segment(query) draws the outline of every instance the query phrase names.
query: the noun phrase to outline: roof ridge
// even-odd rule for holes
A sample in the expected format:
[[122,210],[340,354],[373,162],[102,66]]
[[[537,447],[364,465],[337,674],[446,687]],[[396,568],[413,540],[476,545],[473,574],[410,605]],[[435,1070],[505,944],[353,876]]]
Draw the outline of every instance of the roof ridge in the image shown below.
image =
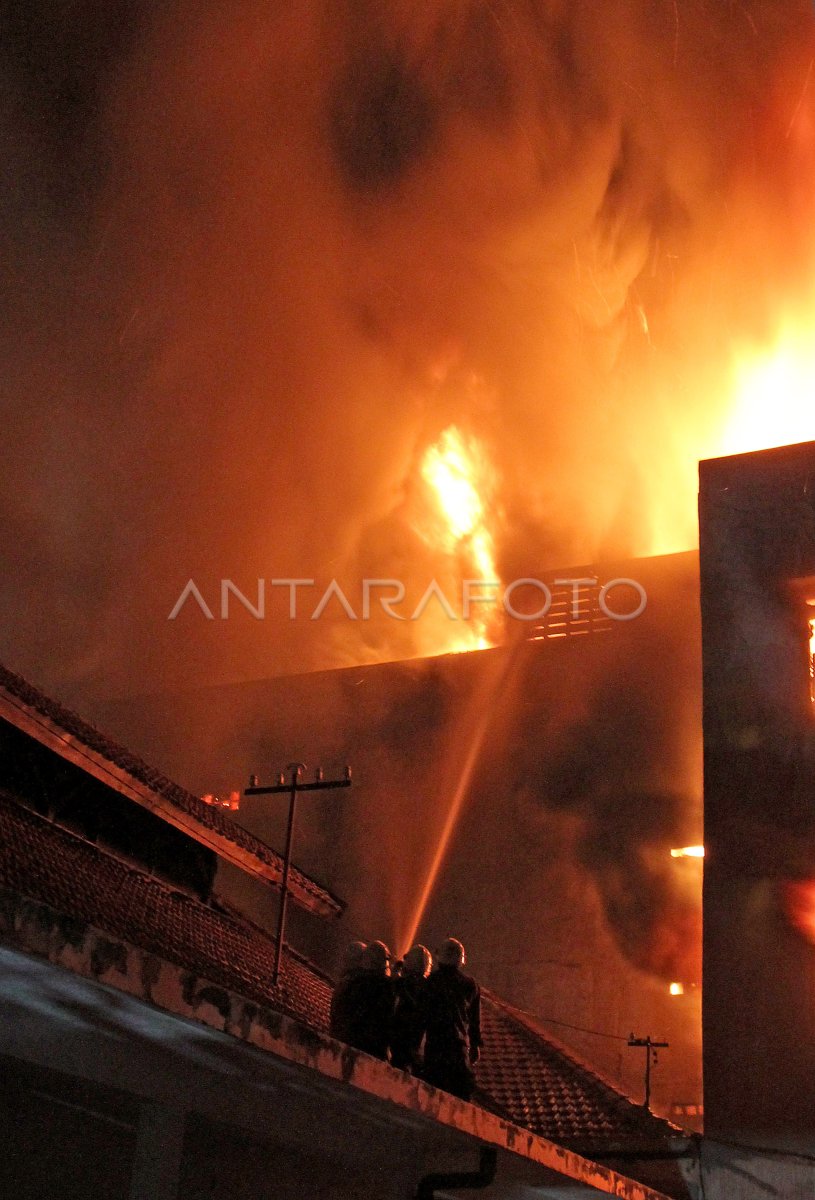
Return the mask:
[[612,1081],[610,1077],[601,1072],[558,1036],[541,1027],[546,1025],[545,1019],[517,1006],[488,989],[482,988],[482,994],[486,994],[488,998],[496,1007],[505,1011],[508,1016],[524,1027],[524,1029],[535,1037],[546,1041],[553,1049],[578,1067],[588,1071],[612,1090],[620,1093],[624,1099],[629,1099]]
[[644,1119],[661,1127],[666,1134],[681,1135],[685,1132],[665,1118],[659,1116],[635,1101],[623,1091],[604,1073],[547,1030],[536,1027],[537,1022],[544,1024],[543,1020],[499,997],[489,990],[482,988],[482,993],[494,1007],[522,1028],[528,1036],[543,1043],[571,1065],[588,1076],[592,1086],[611,1093],[615,1101],[623,1110],[628,1109],[632,1121]]
[[[192,819],[205,828],[213,829],[261,862],[282,870],[282,856],[243,826],[229,818],[220,808],[206,804],[198,797],[76,713],[0,663],[0,689],[45,719],[59,726],[65,735],[76,739],[85,747],[154,793],[188,814]],[[340,913],[345,905],[328,889],[292,864],[291,875],[307,893],[328,897]]]

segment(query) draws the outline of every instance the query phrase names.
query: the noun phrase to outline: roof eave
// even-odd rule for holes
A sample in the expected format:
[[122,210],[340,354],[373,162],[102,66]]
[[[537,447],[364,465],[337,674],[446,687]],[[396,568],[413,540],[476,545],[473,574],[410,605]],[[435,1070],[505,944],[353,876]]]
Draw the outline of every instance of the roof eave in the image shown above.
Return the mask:
[[[166,798],[96,751],[87,746],[46,716],[0,688],[0,716],[21,731],[109,787],[151,812],[241,870],[279,888],[282,880],[282,864],[268,864],[217,831],[208,828]],[[345,906],[329,892],[307,890],[294,872],[289,876],[289,895],[300,907],[322,917],[338,917]]]

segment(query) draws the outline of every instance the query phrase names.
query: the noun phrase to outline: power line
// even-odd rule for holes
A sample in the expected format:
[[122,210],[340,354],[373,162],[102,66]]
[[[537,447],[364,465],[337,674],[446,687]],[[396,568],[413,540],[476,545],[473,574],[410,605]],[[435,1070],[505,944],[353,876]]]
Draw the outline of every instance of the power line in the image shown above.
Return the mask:
[[587,1034],[607,1039],[628,1043],[628,1038],[623,1036],[581,1027],[549,1017],[533,1013],[521,1008],[517,1009],[525,1015],[543,1023],[559,1026],[570,1030]]

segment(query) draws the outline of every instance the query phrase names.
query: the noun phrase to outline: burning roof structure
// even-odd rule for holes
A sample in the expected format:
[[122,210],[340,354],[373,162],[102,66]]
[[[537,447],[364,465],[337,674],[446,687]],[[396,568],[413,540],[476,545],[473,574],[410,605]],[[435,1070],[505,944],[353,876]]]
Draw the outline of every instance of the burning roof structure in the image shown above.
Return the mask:
[[[4,436],[5,660],[87,707],[112,695],[409,658],[496,640],[487,610],[475,605],[472,624],[454,626],[434,606],[420,622],[358,613],[360,580],[396,580],[412,612],[432,578],[454,596],[465,578],[510,582],[558,565],[693,550],[697,460],[795,440],[811,430],[815,23],[809,0],[654,5],[650,0],[579,1],[447,0],[434,6],[298,0],[283,10],[254,2],[196,13],[181,4],[114,3],[102,23],[91,0],[62,9],[41,2],[10,8],[0,61],[9,96],[2,139],[8,178],[1,238],[16,290],[0,335],[8,404]],[[226,578],[257,602],[257,579],[316,579],[317,600],[334,577],[355,600],[356,622],[332,605],[337,621],[290,620],[287,587],[269,588],[263,622],[237,606],[227,626],[192,609],[166,620],[189,578],[210,598]]]
[[[348,806],[303,811],[296,895],[321,962],[342,894],[361,933],[385,913],[392,939],[471,913],[470,937],[502,993],[530,1012],[555,995],[595,1034],[634,1006],[674,987],[672,1043],[689,1045],[698,1022],[701,862],[669,850],[702,843],[696,463],[812,438],[815,320],[815,18],[811,1],[597,0],[305,0],[203,4],[32,0],[3,10],[0,247],[8,281],[0,333],[3,409],[0,515],[4,558],[0,657],[94,720],[110,712],[123,740],[162,766],[161,776],[83,727],[61,736],[59,714],[9,675],[1,697],[12,750],[31,737],[121,797],[102,837],[154,849],[158,874],[203,896],[215,877],[261,921],[280,870],[275,813],[242,807],[235,825],[197,796],[235,793],[252,770],[276,769],[293,757],[356,759],[364,769]],[[575,621],[555,578],[562,563],[624,564],[629,584],[652,571],[647,608],[625,625],[601,609],[602,592],[573,574],[592,602]],[[812,895],[806,877],[789,880],[799,925],[811,924]],[[540,603],[543,579],[555,598],[534,629],[524,605]],[[106,824],[95,802],[75,818],[85,835]],[[534,948],[522,939],[521,898],[536,915]],[[680,1098],[699,1108],[697,1080]]]

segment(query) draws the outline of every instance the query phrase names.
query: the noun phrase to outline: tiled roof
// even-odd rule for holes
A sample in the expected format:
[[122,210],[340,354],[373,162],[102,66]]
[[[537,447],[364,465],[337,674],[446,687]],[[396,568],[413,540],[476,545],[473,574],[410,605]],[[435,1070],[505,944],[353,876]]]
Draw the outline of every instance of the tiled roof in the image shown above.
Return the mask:
[[609,1148],[616,1144],[630,1150],[635,1142],[645,1148],[680,1134],[679,1130],[620,1093],[545,1034],[534,1029],[521,1013],[487,992],[482,997],[482,1029],[484,1048],[478,1071],[478,1083],[485,1105],[520,1125],[554,1141],[587,1152],[594,1147]]
[[331,984],[297,955],[286,953],[279,989],[271,986],[275,942],[249,922],[217,910],[184,893],[172,889],[125,862],[19,805],[13,798],[0,791],[0,888],[42,903],[156,955],[258,1003],[279,1009],[316,1028],[327,1029]]
[[[280,988],[271,986],[275,943],[269,935],[238,915],[217,910],[187,894],[172,889],[133,866],[34,813],[0,789],[0,889],[37,902],[128,943],[256,1003],[288,1014],[320,1033],[328,1030],[331,982],[303,958],[287,950]],[[681,1131],[636,1105],[529,1023],[524,1015],[486,991],[482,998],[483,1047],[475,1099],[483,1108],[554,1142],[623,1169],[627,1174],[678,1198],[687,1195],[675,1163],[633,1162],[640,1154],[647,1160],[673,1154],[672,1141]]]
[[[117,767],[195,821],[198,825],[227,839],[265,865],[282,872],[282,857],[227,816],[219,807],[207,804],[174,782],[29,683],[0,664],[0,689],[59,728],[72,739]],[[337,898],[298,869],[291,866],[290,885],[329,902],[335,912],[340,913],[344,906]]]
[[536,1025],[534,1020],[487,992],[482,994],[482,1030],[484,1045],[478,1068],[477,1102],[487,1109],[562,1146],[597,1160],[677,1200],[690,1195],[678,1159],[687,1140],[681,1130],[630,1100]]

